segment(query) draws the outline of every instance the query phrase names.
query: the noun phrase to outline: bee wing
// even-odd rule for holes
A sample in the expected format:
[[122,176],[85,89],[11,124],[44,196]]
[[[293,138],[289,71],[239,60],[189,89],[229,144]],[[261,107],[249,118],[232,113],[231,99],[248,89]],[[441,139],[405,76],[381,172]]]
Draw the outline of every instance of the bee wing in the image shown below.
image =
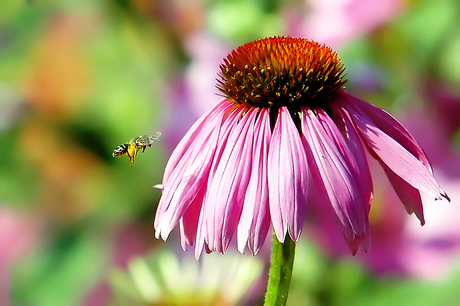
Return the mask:
[[157,133],[152,134],[154,133],[149,133],[144,136],[148,138],[149,144],[151,144],[155,141],[160,141],[160,136],[163,134],[160,132],[155,132]]
[[161,136],[161,132],[158,132],[154,133],[149,133],[143,136],[139,136],[134,139],[137,145],[144,146],[150,146],[153,142],[158,141],[160,141],[159,137]]

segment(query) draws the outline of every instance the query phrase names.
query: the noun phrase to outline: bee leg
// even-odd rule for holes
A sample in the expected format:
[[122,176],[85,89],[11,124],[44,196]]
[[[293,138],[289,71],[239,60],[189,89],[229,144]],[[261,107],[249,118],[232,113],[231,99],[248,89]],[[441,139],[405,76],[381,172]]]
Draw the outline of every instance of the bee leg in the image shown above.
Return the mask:
[[138,153],[140,149],[138,149],[136,148],[133,152],[131,156],[130,157],[131,167],[133,166]]
[[153,145],[149,144],[146,144],[148,145],[143,146],[143,151],[141,152],[144,152],[147,147],[151,147]]
[[130,164],[131,164],[131,168],[133,166],[135,157],[132,155],[131,155],[129,151],[125,154],[128,156]]

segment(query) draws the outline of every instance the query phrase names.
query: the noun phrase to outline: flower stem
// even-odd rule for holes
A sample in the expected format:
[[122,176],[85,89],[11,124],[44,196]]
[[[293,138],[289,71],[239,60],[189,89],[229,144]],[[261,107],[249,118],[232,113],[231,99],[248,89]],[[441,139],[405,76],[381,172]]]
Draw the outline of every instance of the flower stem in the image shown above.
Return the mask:
[[296,244],[289,236],[289,234],[286,235],[284,243],[279,242],[275,234],[273,236],[273,243],[271,261],[268,283],[264,306],[284,305],[286,304],[291,280]]

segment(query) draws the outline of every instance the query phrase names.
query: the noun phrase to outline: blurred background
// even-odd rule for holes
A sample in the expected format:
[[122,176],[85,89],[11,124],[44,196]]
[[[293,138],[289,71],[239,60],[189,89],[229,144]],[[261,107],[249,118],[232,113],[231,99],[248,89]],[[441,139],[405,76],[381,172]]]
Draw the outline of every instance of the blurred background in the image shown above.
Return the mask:
[[[243,0],[85,0],[81,1],[33,0],[6,0],[0,11],[0,305],[257,305],[262,303],[266,281],[271,239],[258,257],[235,253],[204,255],[199,263],[193,259],[193,252],[182,252],[176,230],[167,243],[154,239],[152,223],[161,191],[151,187],[161,182],[163,170],[169,154],[194,121],[220,99],[215,88],[218,66],[231,50],[244,43],[267,36],[288,35],[310,38],[327,44],[338,51],[347,69],[348,91],[391,112],[416,136],[433,164],[435,175],[452,200],[451,204],[424,198],[426,225],[422,227],[414,215],[408,216],[377,166],[374,170],[375,197],[371,213],[373,247],[368,254],[350,255],[340,233],[316,211],[311,211],[298,247],[289,305],[456,305],[460,299],[460,172],[460,2],[456,0]],[[162,131],[161,141],[140,154],[131,168],[127,157],[112,158],[112,149],[134,137],[156,131]]]

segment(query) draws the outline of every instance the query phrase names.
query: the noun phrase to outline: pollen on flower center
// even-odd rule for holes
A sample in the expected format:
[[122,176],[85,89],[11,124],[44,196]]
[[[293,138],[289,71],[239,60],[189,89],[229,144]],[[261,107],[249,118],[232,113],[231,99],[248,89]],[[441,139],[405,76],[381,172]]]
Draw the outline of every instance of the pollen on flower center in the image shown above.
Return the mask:
[[246,44],[231,52],[221,65],[220,79],[217,86],[227,99],[236,103],[247,103],[254,106],[263,107],[271,107],[307,105],[311,106],[315,105],[324,106],[325,101],[332,96],[334,92],[345,84],[347,80],[341,80],[344,69],[342,62],[331,48],[317,42],[301,38],[281,37],[273,37],[259,40]]

